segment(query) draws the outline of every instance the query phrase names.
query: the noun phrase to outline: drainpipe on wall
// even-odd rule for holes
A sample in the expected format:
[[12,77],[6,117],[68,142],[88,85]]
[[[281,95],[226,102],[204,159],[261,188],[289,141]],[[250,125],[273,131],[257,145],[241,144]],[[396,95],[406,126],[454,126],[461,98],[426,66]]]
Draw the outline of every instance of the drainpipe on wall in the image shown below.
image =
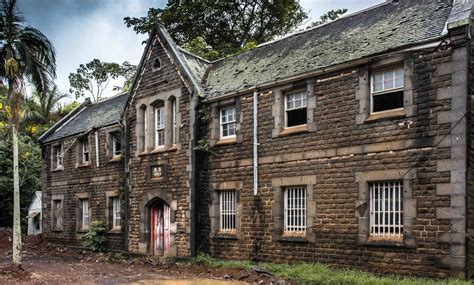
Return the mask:
[[258,124],[257,126],[258,121],[257,116],[258,118],[258,91],[259,90],[255,89],[253,95],[253,184],[254,196],[258,196]]
[[131,131],[130,126],[124,118],[125,140],[125,145],[124,174],[123,184],[124,194],[124,208],[125,206],[124,217],[125,221],[124,228],[124,245],[127,252],[129,251],[129,219],[130,215],[129,212],[130,204],[129,200],[130,194],[130,171],[129,166],[131,154],[130,153],[131,148],[130,143],[130,135]]

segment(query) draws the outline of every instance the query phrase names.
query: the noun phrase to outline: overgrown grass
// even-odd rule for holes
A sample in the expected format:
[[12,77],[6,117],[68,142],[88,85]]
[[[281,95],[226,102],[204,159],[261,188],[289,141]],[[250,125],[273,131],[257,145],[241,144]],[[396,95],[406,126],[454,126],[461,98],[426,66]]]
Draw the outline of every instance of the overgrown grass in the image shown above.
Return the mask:
[[467,285],[472,283],[461,280],[438,280],[415,278],[405,278],[394,276],[378,276],[374,274],[353,270],[349,270],[335,269],[325,265],[317,263],[300,263],[291,265],[287,264],[261,263],[255,264],[248,261],[234,261],[220,260],[201,253],[197,258],[198,262],[210,267],[225,268],[239,268],[249,270],[253,267],[257,267],[262,268],[279,277],[292,280],[303,283],[325,284],[370,285],[431,285]]

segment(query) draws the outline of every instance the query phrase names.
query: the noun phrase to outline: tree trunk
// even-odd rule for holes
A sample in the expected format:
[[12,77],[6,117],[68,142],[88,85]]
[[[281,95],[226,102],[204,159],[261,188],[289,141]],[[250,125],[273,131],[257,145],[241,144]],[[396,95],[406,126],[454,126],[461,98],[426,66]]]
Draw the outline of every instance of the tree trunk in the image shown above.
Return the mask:
[[13,225],[13,264],[16,266],[21,267],[21,234],[20,211],[20,200],[19,177],[19,169],[18,140],[18,132],[16,124],[12,124],[13,155],[13,167],[14,189],[14,202]]

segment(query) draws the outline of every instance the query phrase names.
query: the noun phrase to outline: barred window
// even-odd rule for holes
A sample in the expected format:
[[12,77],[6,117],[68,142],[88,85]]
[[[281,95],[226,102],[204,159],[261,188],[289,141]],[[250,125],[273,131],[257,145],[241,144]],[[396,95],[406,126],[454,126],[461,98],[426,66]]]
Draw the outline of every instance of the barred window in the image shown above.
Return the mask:
[[224,191],[220,192],[220,230],[224,232],[235,231],[236,227],[236,191],[232,190],[233,191]]
[[121,206],[119,197],[113,197],[112,200],[113,207],[112,212],[113,224],[113,228],[120,228],[121,226]]
[[402,195],[403,191],[403,181],[384,181],[380,182],[369,182],[370,194],[370,232],[372,236],[391,237],[395,237],[402,236],[403,230],[403,199]]
[[234,107],[230,107],[221,110],[221,126],[220,131],[221,129],[220,137],[222,138],[231,137],[235,136],[236,122],[236,108]]
[[165,129],[164,106],[160,106],[155,108],[155,147],[164,145],[165,143]]
[[284,231],[292,233],[304,233],[306,230],[307,205],[306,192],[307,192],[306,187],[289,187],[284,189]]

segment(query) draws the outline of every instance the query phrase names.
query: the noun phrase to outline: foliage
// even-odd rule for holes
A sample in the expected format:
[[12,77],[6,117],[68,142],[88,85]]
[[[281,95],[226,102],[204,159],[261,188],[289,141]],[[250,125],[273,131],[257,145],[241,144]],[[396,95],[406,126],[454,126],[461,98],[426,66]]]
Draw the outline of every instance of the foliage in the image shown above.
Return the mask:
[[63,116],[60,103],[61,100],[68,97],[68,95],[60,92],[55,85],[51,91],[41,92],[34,91],[30,97],[26,98],[25,105],[25,110],[23,119],[21,123],[21,127],[24,132],[34,138],[38,138],[42,134],[57,121]]
[[106,89],[111,81],[120,77],[126,79],[123,87],[114,87],[114,90],[120,90],[127,91],[136,71],[137,67],[127,62],[123,62],[122,65],[115,63],[103,62],[98,59],[94,59],[86,64],[80,64],[75,73],[70,73],[69,77],[70,87],[71,85],[70,92],[74,94],[78,98],[86,95],[86,93],[91,95],[93,101],[96,102],[102,99],[104,90]]
[[245,261],[220,260],[204,254],[199,254],[196,261],[208,267],[227,268],[236,268],[250,270],[254,267],[262,268],[277,276],[293,280],[299,283],[322,284],[352,284],[356,285],[361,284],[371,284],[376,285],[380,284],[391,285],[407,285],[411,284],[418,285],[440,285],[444,284],[455,285],[466,285],[470,282],[459,280],[449,280],[441,281],[428,279],[414,278],[407,278],[395,276],[378,276],[374,274],[356,270],[342,269],[335,269],[319,263],[306,263],[286,264],[264,263],[254,264],[249,261]]
[[335,20],[339,18],[343,15],[349,10],[346,9],[338,9],[334,10],[331,10],[321,16],[320,15],[320,20],[314,22],[308,25],[307,29],[308,28],[319,26]]
[[[20,188],[20,203],[21,217],[26,217],[28,212],[28,208],[36,191],[41,191],[41,150],[39,145],[32,139],[28,136],[24,135],[19,135],[19,166]],[[11,227],[13,218],[13,159],[11,133],[7,128],[0,130],[0,184],[0,201],[2,201],[2,207],[0,207],[0,227]],[[27,219],[22,219],[22,226],[26,227],[27,223]]]
[[103,222],[99,221],[94,221],[90,223],[89,227],[88,232],[83,235],[84,241],[84,245],[90,249],[95,252],[104,252],[106,248],[106,246],[105,245],[107,241],[106,236],[106,228]]
[[239,51],[249,43],[260,44],[291,32],[307,18],[307,14],[297,0],[289,0],[273,1],[269,0],[257,1],[246,0],[242,1],[219,1],[209,0],[197,1],[169,0],[165,8],[150,8],[146,17],[135,18],[131,17],[123,18],[127,27],[131,27],[138,33],[149,33],[158,21],[163,24],[178,45],[194,47],[190,50],[211,60],[233,54]]

